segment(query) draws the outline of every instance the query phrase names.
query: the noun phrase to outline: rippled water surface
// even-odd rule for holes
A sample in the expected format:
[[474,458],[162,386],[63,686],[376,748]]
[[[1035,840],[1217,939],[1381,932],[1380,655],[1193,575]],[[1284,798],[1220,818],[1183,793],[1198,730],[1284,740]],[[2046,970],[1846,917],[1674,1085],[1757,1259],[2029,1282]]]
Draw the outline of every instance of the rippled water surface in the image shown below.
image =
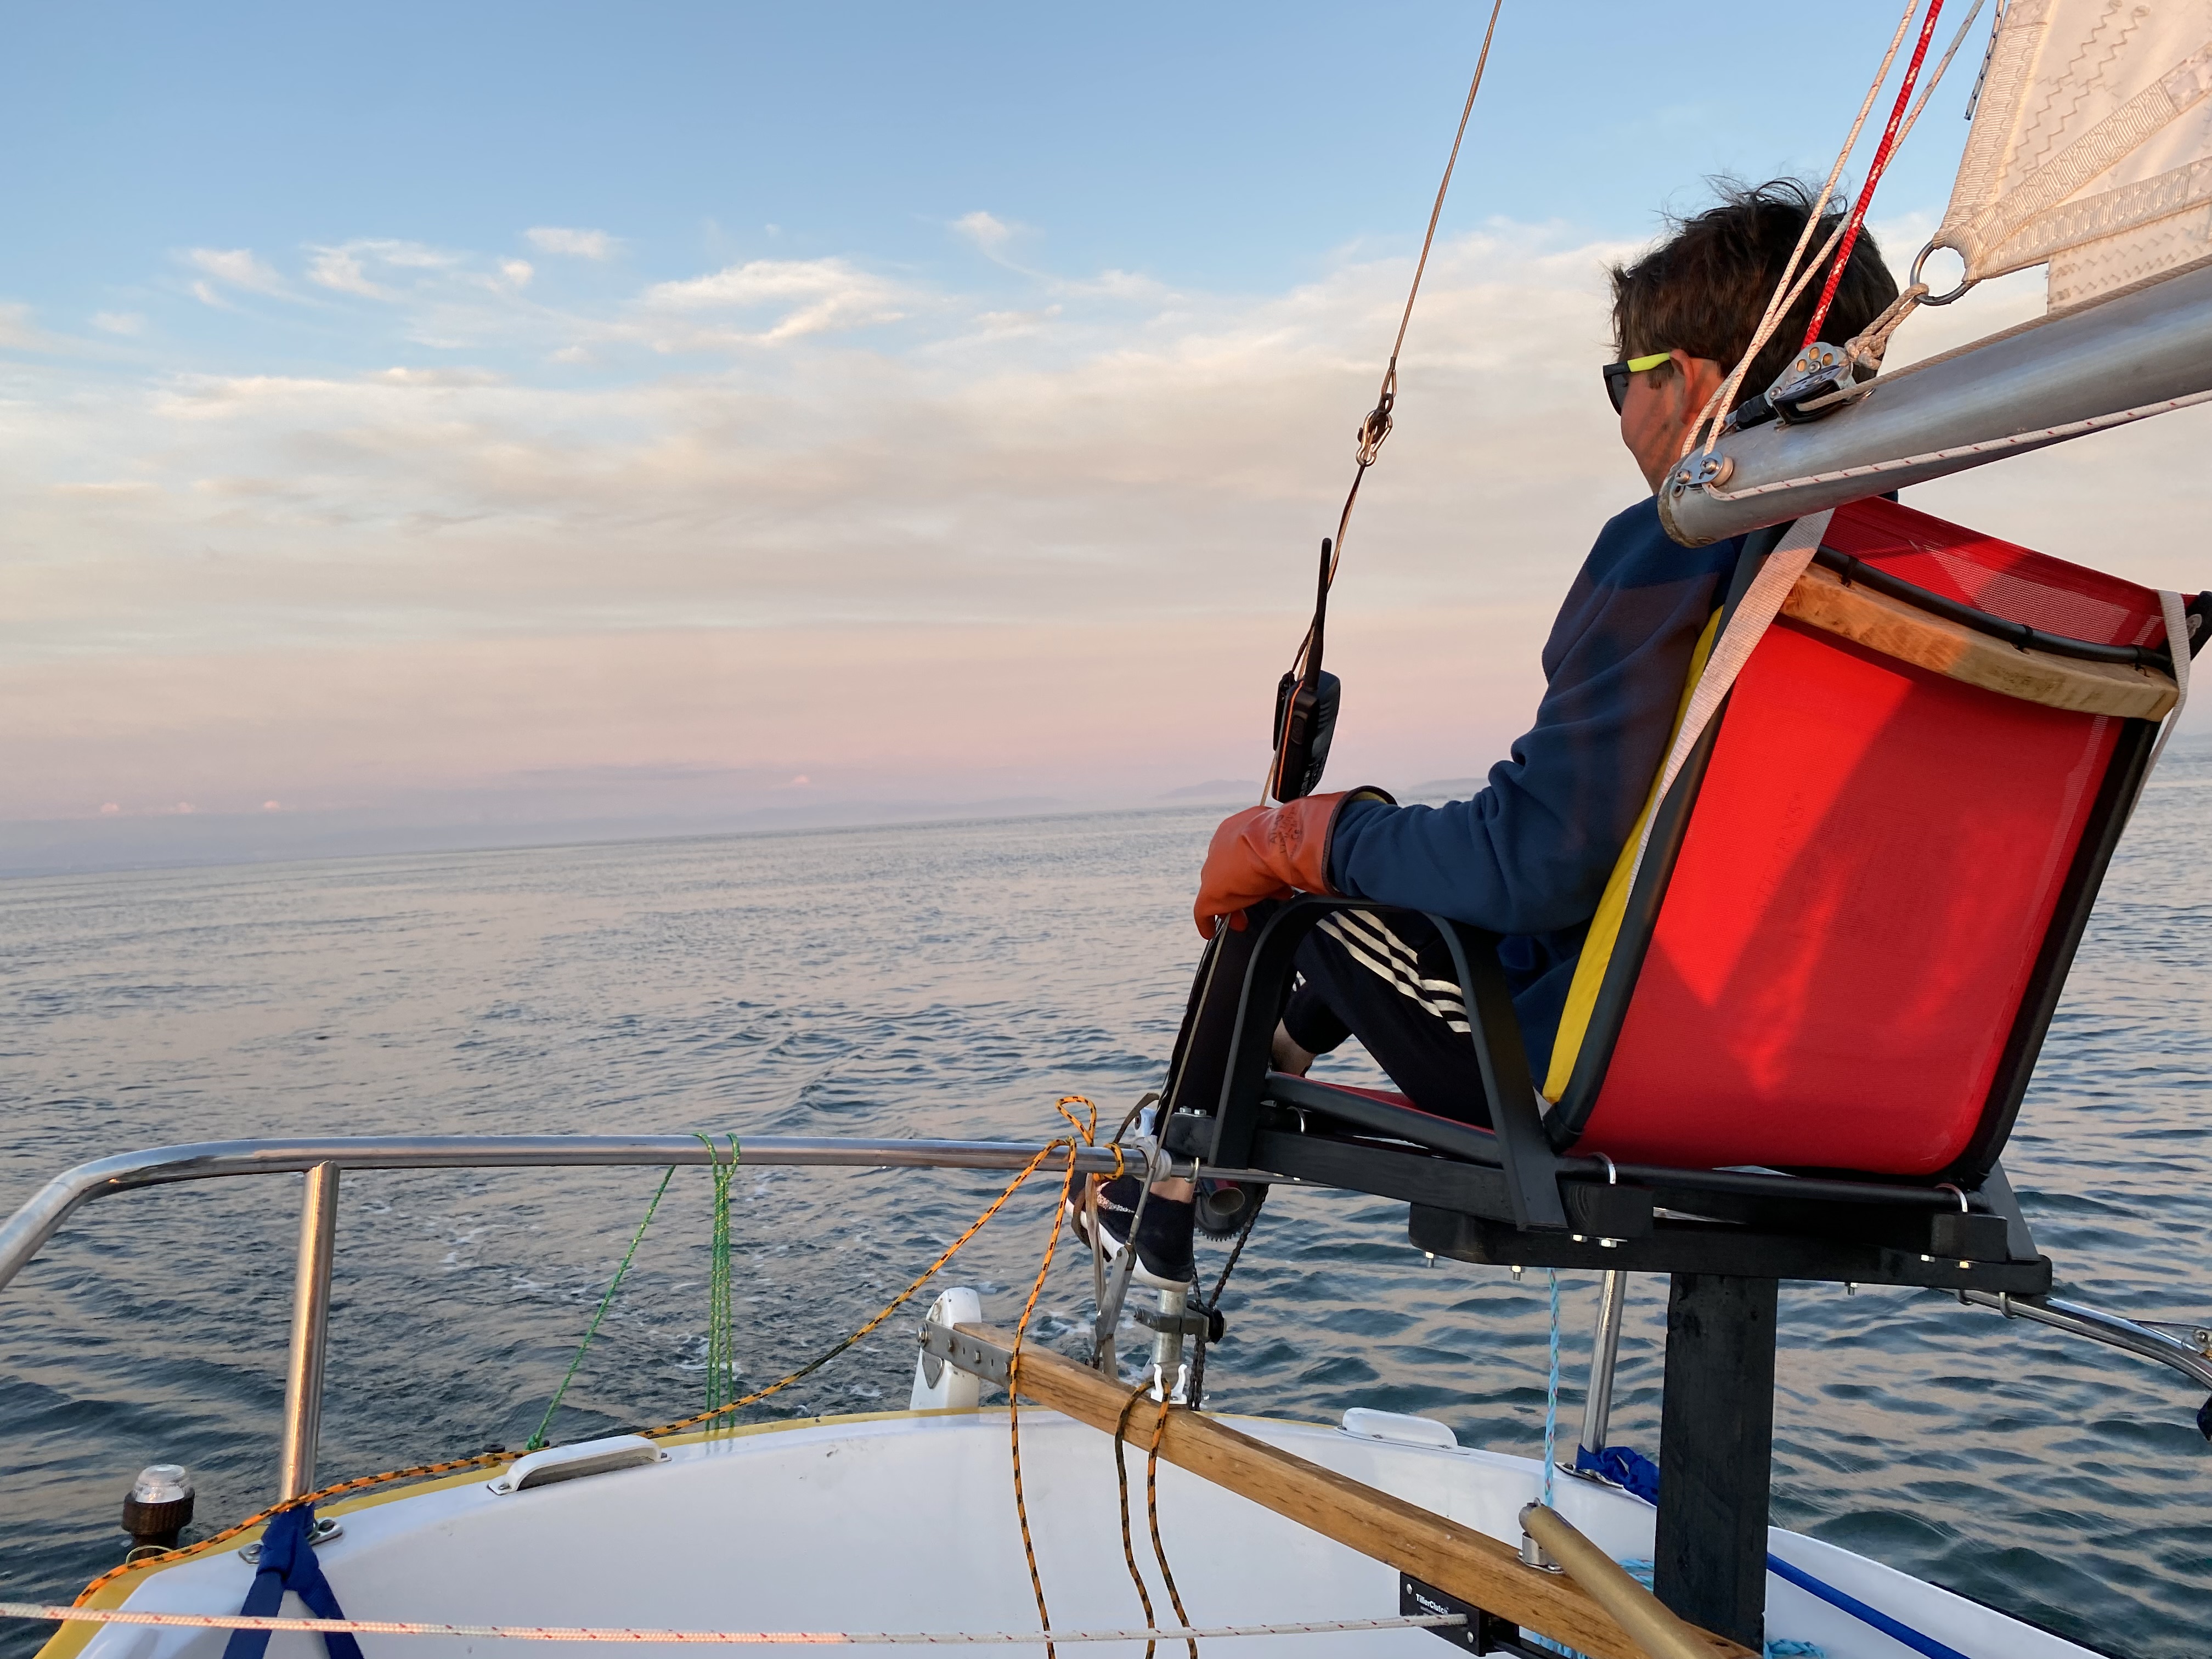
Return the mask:
[[[1044,1138],[1060,1093],[1087,1093],[1115,1117],[1160,1077],[1194,955],[1187,897],[1212,812],[1174,811],[0,883],[0,1077],[10,1127],[0,1152],[0,1211],[65,1165],[126,1148],[238,1136],[394,1132],[718,1131]],[[2212,1652],[2212,1454],[2191,1422],[2199,1401],[2174,1374],[1920,1291],[1784,1288],[1777,1445],[1777,1518],[2124,1655]],[[63,1600],[121,1555],[117,1506],[141,1464],[183,1461],[198,1478],[203,1531],[270,1501],[299,1176],[142,1191],[85,1210],[0,1300],[0,1595]],[[2212,904],[2204,900],[2212,764],[2170,757],[2103,898],[2007,1162],[2064,1292],[2149,1318],[2209,1315]],[[320,1472],[325,1480],[528,1437],[659,1178],[630,1171],[345,1176]],[[1232,1335],[1212,1364],[1211,1404],[1319,1419],[1359,1403],[1443,1417],[1470,1443],[1533,1453],[1541,1429],[1545,1321],[1540,1279],[1424,1260],[1406,1243],[1403,1206],[1341,1194],[1278,1193],[1229,1293]],[[908,1281],[996,1189],[985,1176],[757,1170],[739,1179],[734,1222],[741,1364],[757,1383],[822,1349]],[[562,1408],[561,1437],[680,1416],[702,1400],[709,1177],[681,1171]],[[904,1318],[760,1413],[795,1415],[903,1404],[913,1361]],[[1013,1203],[946,1278],[981,1285],[1000,1315],[1033,1272],[1050,1210],[1045,1183]],[[1656,1451],[1662,1284],[1636,1281],[1613,1437]],[[1088,1272],[1066,1257],[1041,1310],[1048,1340],[1075,1351]],[[1565,1275],[1572,1421],[1594,1283]]]

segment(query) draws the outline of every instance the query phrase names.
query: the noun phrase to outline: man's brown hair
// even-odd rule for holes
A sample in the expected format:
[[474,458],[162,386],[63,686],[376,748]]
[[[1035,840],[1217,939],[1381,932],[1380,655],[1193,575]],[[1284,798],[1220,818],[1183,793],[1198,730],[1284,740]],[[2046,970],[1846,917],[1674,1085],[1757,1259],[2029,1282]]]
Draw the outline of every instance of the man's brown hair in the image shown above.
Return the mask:
[[[1814,193],[1796,179],[1775,179],[1753,186],[1723,182],[1719,204],[1673,226],[1673,235],[1637,261],[1613,267],[1614,346],[1623,358],[1678,349],[1732,369],[1749,343],[1811,213]],[[1819,337],[1840,344],[1868,325],[1894,300],[1899,290],[1870,234],[1861,229]],[[1815,276],[1752,364],[1739,388],[1738,400],[1765,392],[1799,349],[1826,276]],[[1826,213],[1807,251],[1808,259],[1816,255],[1843,215]]]

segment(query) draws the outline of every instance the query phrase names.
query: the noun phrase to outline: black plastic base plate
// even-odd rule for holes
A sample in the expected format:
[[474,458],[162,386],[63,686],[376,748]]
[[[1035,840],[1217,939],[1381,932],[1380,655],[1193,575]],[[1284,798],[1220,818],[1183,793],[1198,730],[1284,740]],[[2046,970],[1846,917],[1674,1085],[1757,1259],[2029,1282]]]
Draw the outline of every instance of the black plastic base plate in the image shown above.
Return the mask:
[[1401,1571],[1400,1577],[1400,1615],[1408,1617],[1458,1614],[1465,1618],[1466,1624],[1431,1627],[1431,1633],[1472,1654],[1512,1654],[1529,1659],[1556,1659],[1558,1649],[1539,1648],[1528,1641],[1522,1629],[1511,1621],[1465,1601]]
[[1520,1230],[1462,1212],[1413,1203],[1407,1229],[1412,1244],[1431,1255],[1486,1265],[1626,1271],[1656,1273],[1695,1273],[1770,1279],[1979,1290],[2021,1295],[2044,1295],[2052,1285],[2051,1262],[2045,1256],[2024,1263],[1962,1261],[1859,1243],[1756,1231],[1742,1227],[1661,1219],[1651,1235],[1602,1246],[1595,1237]]

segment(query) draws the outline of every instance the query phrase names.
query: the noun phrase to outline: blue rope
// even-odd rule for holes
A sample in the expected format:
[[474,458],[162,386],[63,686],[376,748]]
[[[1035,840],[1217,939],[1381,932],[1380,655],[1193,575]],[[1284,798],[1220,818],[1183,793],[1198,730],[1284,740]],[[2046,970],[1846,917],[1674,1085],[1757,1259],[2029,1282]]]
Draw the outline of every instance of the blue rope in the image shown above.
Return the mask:
[[1547,1393],[1543,1449],[1542,1504],[1547,1508],[1553,1506],[1560,1377],[1560,1297],[1557,1270],[1547,1270],[1549,1281],[1549,1340]]
[[[1968,1659],[1966,1656],[1769,1552],[1765,1559],[1767,1571],[1856,1619],[1928,1659]],[[1593,1457],[1584,1448],[1577,1466],[1592,1470],[1656,1507],[1659,1492],[1659,1469],[1632,1448],[1614,1446]],[[1783,1655],[1820,1651],[1813,1644],[1768,1643],[1769,1659],[1780,1659]],[[1625,1563],[1650,1588],[1647,1563]]]
[[1967,1659],[1960,1650],[1920,1632],[1770,1553],[1766,1559],[1767,1571],[1827,1602],[1929,1659]]
[[[296,1594],[314,1617],[342,1620],[345,1616],[313,1547],[314,1510],[310,1504],[279,1511],[270,1518],[264,1533],[255,1572],[240,1611],[244,1614],[265,1618],[278,1615],[287,1589]],[[264,1659],[271,1632],[268,1629],[232,1631],[224,1650],[224,1659]],[[356,1636],[348,1632],[325,1632],[323,1638],[329,1659],[363,1659]]]

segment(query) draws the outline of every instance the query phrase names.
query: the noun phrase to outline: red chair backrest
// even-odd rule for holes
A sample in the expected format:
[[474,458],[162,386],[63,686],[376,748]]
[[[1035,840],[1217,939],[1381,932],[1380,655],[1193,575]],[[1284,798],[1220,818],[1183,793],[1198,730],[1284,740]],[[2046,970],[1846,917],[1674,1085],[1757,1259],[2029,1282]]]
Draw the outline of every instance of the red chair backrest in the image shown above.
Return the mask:
[[[1750,1164],[1925,1176],[1950,1169],[2018,1095],[2000,1069],[2125,722],[2025,702],[1887,656],[1784,617],[1766,634],[1733,689],[1599,1087],[1573,1150],[1686,1168]],[[2109,644],[2158,644],[2165,634],[2155,593],[1881,501],[1838,510],[1823,544],[1942,596],[2056,634]]]

